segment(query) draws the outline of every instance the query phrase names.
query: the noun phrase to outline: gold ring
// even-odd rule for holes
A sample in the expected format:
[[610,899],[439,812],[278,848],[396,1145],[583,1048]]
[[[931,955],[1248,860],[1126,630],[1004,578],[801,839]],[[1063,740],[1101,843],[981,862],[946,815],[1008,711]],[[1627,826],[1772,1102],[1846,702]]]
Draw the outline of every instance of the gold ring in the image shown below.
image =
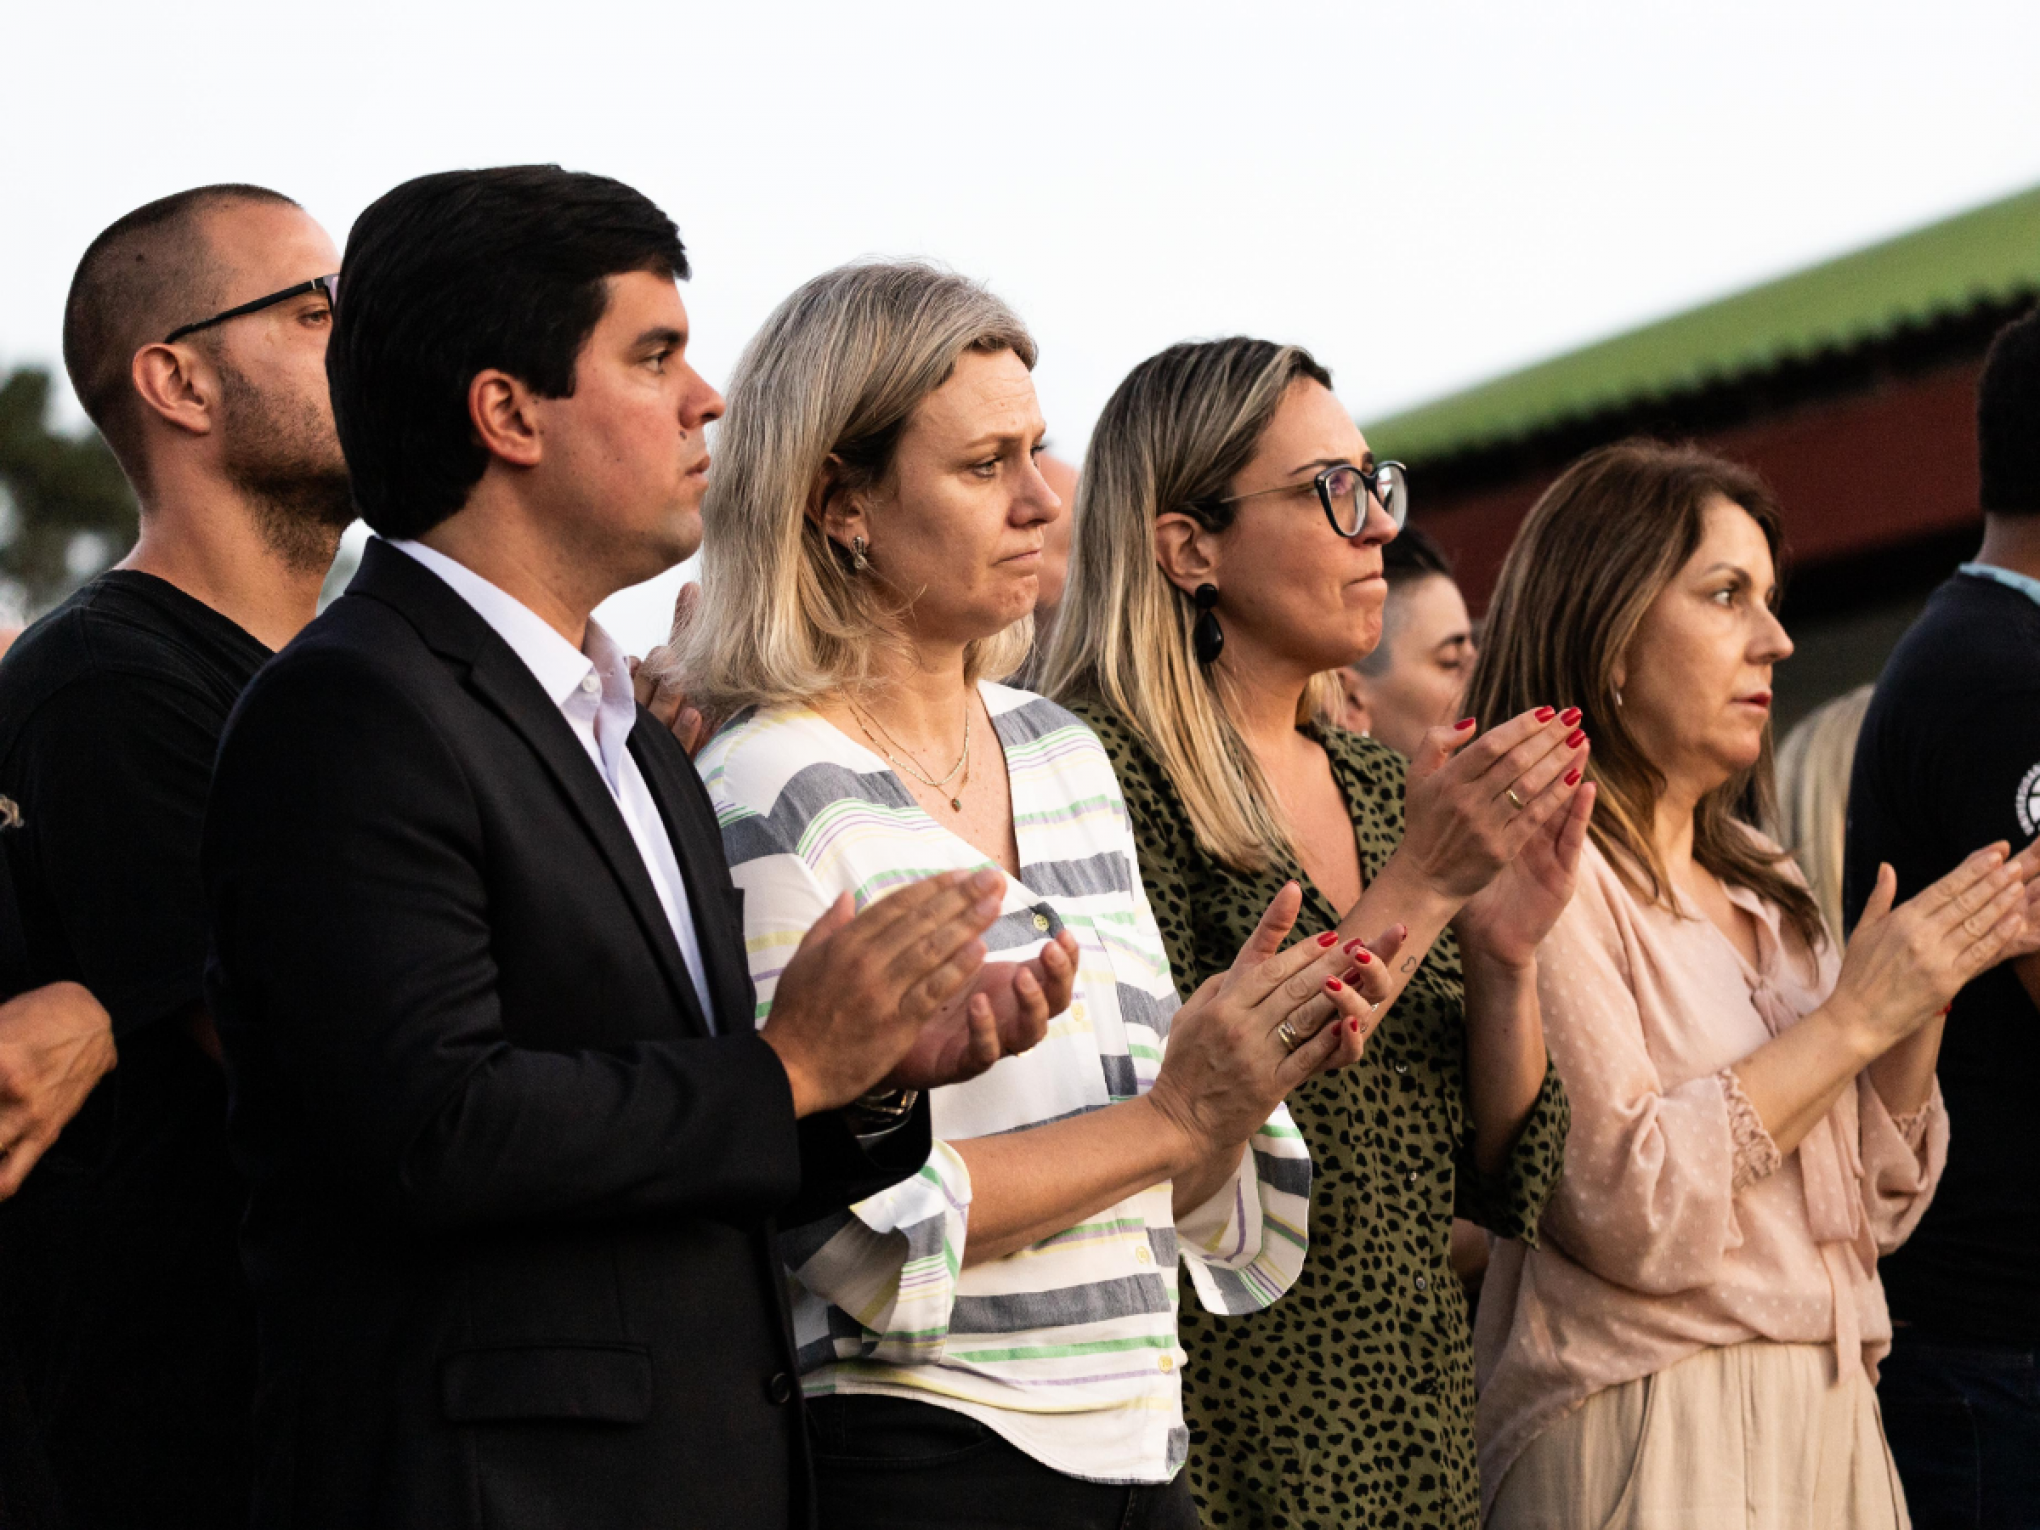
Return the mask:
[[1276,1034],[1282,1041],[1287,1051],[1293,1053],[1300,1045],[1302,1040],[1288,1019],[1284,1019],[1276,1029]]
[[1527,805],[1516,793],[1513,788],[1509,788],[1504,793],[1518,811],[1524,809]]

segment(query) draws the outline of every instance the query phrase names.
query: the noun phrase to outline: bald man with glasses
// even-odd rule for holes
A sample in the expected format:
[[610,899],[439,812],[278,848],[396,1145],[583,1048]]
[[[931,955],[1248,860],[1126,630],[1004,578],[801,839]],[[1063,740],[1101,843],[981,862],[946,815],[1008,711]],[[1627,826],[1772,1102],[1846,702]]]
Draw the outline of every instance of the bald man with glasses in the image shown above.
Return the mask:
[[339,258],[329,235],[292,200],[259,187],[227,185],[184,191],[126,214],[91,243],[75,274],[63,323],[65,361],[79,399],[116,454],[140,501],[141,536],[126,557],[29,628],[0,663],[0,1002],[0,1059],[0,1250],[0,1525],[172,1529],[248,1522],[254,1354],[252,1307],[234,1245],[245,1192],[226,1155],[226,1085],[202,991],[206,939],[198,864],[200,829],[218,741],[233,705],[258,668],[309,621],[353,507],[323,370]]

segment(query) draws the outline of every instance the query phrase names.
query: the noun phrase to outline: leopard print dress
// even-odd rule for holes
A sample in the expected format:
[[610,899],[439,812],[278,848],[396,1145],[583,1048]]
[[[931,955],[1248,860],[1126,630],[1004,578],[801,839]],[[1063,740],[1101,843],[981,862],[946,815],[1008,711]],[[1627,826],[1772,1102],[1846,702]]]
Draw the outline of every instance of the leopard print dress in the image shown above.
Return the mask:
[[[1474,1168],[1464,1063],[1463,987],[1457,946],[1449,929],[1437,942],[1355,1065],[1302,1085],[1287,1102],[1315,1162],[1307,1262],[1298,1284],[1269,1310],[1243,1317],[1213,1317],[1186,1300],[1181,1316],[1192,1486],[1206,1525],[1218,1530],[1300,1530],[1304,1527],[1479,1527],[1472,1360],[1467,1301],[1448,1259],[1451,1218],[1467,1217],[1501,1236],[1536,1244],[1538,1218],[1559,1176],[1570,1111],[1552,1069],[1507,1164],[1492,1178]],[[1253,876],[1223,866],[1196,844],[1180,801],[1160,766],[1118,715],[1094,697],[1072,704],[1105,744],[1121,785],[1140,850],[1143,880],[1183,997],[1230,963],[1285,880],[1296,879],[1306,892],[1298,933],[1333,929],[1340,915],[1289,859]],[[1314,730],[1351,809],[1366,880],[1377,878],[1402,836],[1405,762],[1382,744],[1334,729]]]

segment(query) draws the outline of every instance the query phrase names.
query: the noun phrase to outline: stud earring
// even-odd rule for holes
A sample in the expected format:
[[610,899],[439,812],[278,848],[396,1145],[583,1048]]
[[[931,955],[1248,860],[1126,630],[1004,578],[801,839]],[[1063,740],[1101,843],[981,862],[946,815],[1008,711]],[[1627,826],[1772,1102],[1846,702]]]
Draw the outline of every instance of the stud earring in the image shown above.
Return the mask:
[[1219,658],[1224,646],[1224,633],[1213,611],[1219,599],[1219,590],[1214,584],[1206,583],[1199,586],[1194,593],[1193,599],[1200,614],[1193,628],[1193,646],[1200,663],[1209,666]]
[[866,539],[860,535],[853,537],[851,542],[852,566],[855,571],[862,572],[869,568],[869,562],[866,552]]

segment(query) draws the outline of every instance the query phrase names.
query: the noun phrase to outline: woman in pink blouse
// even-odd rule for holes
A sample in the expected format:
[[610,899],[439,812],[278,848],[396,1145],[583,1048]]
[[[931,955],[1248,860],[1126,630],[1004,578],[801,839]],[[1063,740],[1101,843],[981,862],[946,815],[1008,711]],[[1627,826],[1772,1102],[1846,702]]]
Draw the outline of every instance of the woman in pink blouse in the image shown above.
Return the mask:
[[1773,612],[1779,510],[1753,474],[1692,449],[1633,442],[1592,453],[1566,472],[1531,512],[1501,574],[1468,704],[1479,717],[1511,715],[1531,696],[1580,707],[1594,720],[1599,801],[1574,900],[1538,953],[1547,1042],[1574,1106],[1563,1177],[1535,1242],[1497,1245],[1477,1321],[1478,1425],[1485,1520],[1492,1527],[1886,1527],[1909,1523],[1877,1417],[1873,1375],[1891,1334],[1875,1261],[1906,1238],[1933,1194],[1949,1141],[1934,1075],[1944,1008],[1964,980],[2033,943],[2027,911],[2040,854],[1986,846],[1946,879],[1894,911],[1888,867],[1846,951],[1837,951],[1791,859],[1748,825],[1769,795],[1771,670],[1792,648]]

